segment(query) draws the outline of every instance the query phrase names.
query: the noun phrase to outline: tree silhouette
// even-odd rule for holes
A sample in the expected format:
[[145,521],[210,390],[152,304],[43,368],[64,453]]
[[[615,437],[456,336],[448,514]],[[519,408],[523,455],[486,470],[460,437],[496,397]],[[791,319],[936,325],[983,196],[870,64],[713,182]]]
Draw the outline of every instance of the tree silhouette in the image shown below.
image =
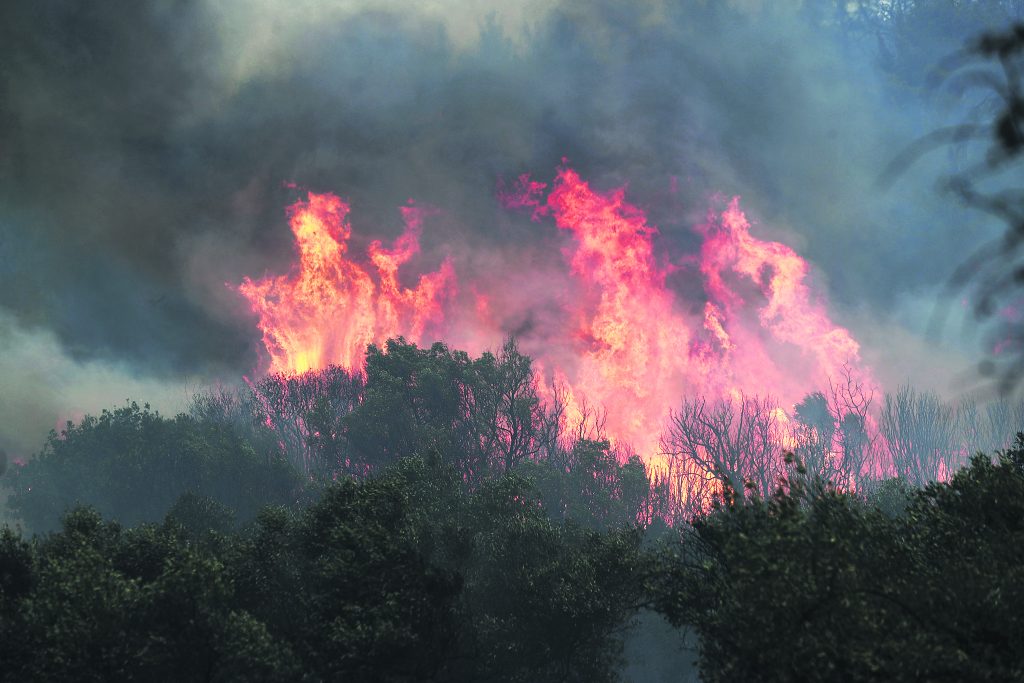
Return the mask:
[[981,244],[961,262],[947,282],[945,299],[933,318],[933,333],[940,332],[949,316],[951,302],[958,296],[968,296],[972,317],[984,326],[984,359],[978,364],[981,375],[996,380],[995,388],[1002,394],[1010,393],[1024,376],[1024,185],[1020,176],[1024,147],[1024,24],[1018,23],[1005,30],[987,33],[969,42],[964,49],[948,57],[934,71],[934,86],[945,86],[961,94],[979,94],[980,100],[969,121],[931,132],[910,146],[891,163],[881,180],[886,184],[924,154],[941,146],[956,145],[965,152],[970,160],[940,180],[940,187],[966,205],[1001,222],[1006,226],[1001,235]]

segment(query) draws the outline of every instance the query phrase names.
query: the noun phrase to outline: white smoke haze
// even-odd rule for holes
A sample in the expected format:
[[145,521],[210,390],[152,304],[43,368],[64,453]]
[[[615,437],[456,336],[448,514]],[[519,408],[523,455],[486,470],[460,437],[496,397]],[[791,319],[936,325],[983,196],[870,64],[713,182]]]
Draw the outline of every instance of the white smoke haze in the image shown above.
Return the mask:
[[[175,4],[152,0],[118,8],[43,0],[5,4],[0,13],[0,358],[4,389],[0,405],[0,446],[18,452],[35,451],[56,420],[137,399],[173,413],[189,386],[252,373],[261,363],[259,334],[246,306],[224,283],[289,270],[294,254],[283,208],[299,195],[283,184],[336,193],[352,203],[352,253],[363,253],[370,238],[391,239],[402,230],[397,208],[411,198],[440,212],[428,221],[409,278],[452,257],[462,297],[482,278],[518,283],[496,312],[505,331],[522,335],[524,351],[539,347],[558,325],[556,285],[564,234],[497,207],[495,185],[525,172],[547,182],[564,157],[600,190],[628,184],[628,197],[660,229],[654,244],[673,265],[685,264],[698,244],[693,231],[717,196],[740,196],[758,237],[788,243],[811,263],[814,289],[830,302],[833,318],[860,339],[864,359],[888,387],[907,381],[952,397],[964,388],[979,346],[953,322],[938,339],[925,335],[943,285],[966,252],[998,230],[935,193],[935,182],[959,157],[949,151],[930,154],[883,188],[878,179],[897,153],[919,136],[962,115],[966,104],[925,90],[924,73],[941,57],[958,49],[982,24],[894,35],[840,31],[834,15],[862,11],[851,3],[595,1],[199,0]],[[684,296],[696,286],[682,266],[669,281]]]
[[138,376],[137,369],[125,364],[98,360],[80,362],[70,358],[54,335],[46,330],[31,331],[21,328],[6,315],[0,315],[0,377],[4,378],[4,390],[0,392],[0,449],[6,451],[10,460],[23,460],[40,449],[50,429],[60,431],[68,420],[77,422],[86,414],[98,415],[102,410],[123,406],[130,400],[146,401],[155,410],[172,415],[184,410],[197,382],[186,379],[171,381]]
[[[515,45],[523,45],[533,27],[544,20],[557,4],[538,0],[462,0],[455,2],[448,0],[224,0],[209,3],[206,10],[214,21],[225,48],[223,72],[236,84],[267,73],[285,73],[298,61],[306,60],[307,38],[320,33],[325,25],[338,25],[368,14],[377,14],[388,21],[408,26],[435,24],[457,53],[464,53],[478,46],[483,32],[490,28],[498,28]],[[635,3],[639,9],[645,3]]]

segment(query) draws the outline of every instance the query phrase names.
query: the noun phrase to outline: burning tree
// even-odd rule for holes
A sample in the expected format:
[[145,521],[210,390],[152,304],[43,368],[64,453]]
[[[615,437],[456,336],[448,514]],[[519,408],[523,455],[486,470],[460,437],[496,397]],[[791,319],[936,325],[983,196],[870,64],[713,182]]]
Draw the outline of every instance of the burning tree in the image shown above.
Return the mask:
[[737,493],[750,489],[764,493],[772,491],[783,469],[781,430],[778,421],[778,410],[771,398],[741,395],[734,400],[721,399],[711,402],[704,398],[685,399],[678,411],[672,411],[668,430],[662,440],[662,449],[670,461],[670,471],[692,473],[707,480],[714,479],[723,487]]
[[[788,245],[759,239],[736,198],[710,212],[705,223],[693,226],[701,241],[700,252],[689,255],[706,300],[685,302],[668,277],[683,265],[658,249],[656,228],[641,208],[628,202],[625,188],[598,191],[573,169],[563,165],[550,186],[523,176],[511,191],[500,190],[498,199],[511,209],[530,209],[532,219],[549,221],[566,236],[564,273],[552,273],[556,285],[545,290],[570,292],[570,297],[529,302],[529,307],[549,306],[563,317],[560,329],[535,347],[546,372],[539,392],[524,363],[503,350],[491,360],[472,361],[441,352],[430,361],[442,375],[426,374],[440,403],[430,408],[425,395],[399,404],[401,416],[380,407],[380,422],[446,424],[445,431],[383,432],[364,440],[376,427],[341,425],[348,448],[363,449],[354,462],[392,461],[400,453],[434,449],[464,460],[467,477],[478,478],[487,471],[505,471],[544,452],[557,458],[573,450],[568,442],[584,403],[600,407],[610,444],[635,448],[648,465],[658,461],[659,438],[669,407],[690,386],[718,398],[770,388],[788,402],[803,394],[816,378],[835,375],[843,362],[859,365],[859,345],[850,331],[836,324],[811,288],[808,263]],[[456,292],[455,264],[446,256],[434,271],[410,272],[423,222],[432,213],[413,205],[401,208],[407,229],[389,248],[374,240],[363,256],[350,247],[349,205],[334,194],[309,193],[288,207],[288,216],[298,259],[289,273],[242,280],[231,287],[245,298],[262,334],[271,371],[296,374],[337,364],[350,373],[377,373],[385,383],[415,398],[426,386],[416,376],[422,362],[397,346],[392,360],[387,340],[399,337],[426,348],[436,338],[470,339],[472,353],[507,334],[508,322],[494,312],[525,304],[502,277],[482,277]],[[337,441],[337,429],[325,424],[317,436],[289,417],[281,438],[292,449],[329,448]],[[807,364],[798,371],[778,361],[796,349]],[[375,390],[366,389],[364,413],[376,409]],[[263,387],[272,404],[285,379],[278,375],[278,387]],[[546,382],[553,377],[563,396],[548,396]],[[870,371],[858,367],[858,376],[870,385]],[[414,432],[429,439],[415,443],[405,438]],[[703,320],[693,318],[697,303],[704,308]],[[362,355],[369,344],[386,352]],[[443,434],[457,435],[452,443],[436,440]],[[300,454],[305,469],[309,454]]]

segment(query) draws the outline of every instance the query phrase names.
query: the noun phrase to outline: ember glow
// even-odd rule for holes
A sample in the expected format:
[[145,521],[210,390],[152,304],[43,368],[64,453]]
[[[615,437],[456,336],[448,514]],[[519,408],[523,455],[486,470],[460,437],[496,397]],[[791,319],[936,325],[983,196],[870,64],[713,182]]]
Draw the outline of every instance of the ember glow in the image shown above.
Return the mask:
[[[656,228],[648,223],[645,212],[627,201],[625,189],[597,192],[570,167],[562,167],[550,187],[522,175],[511,188],[501,187],[497,197],[509,212],[527,211],[533,220],[564,232],[564,284],[576,293],[570,300],[558,299],[565,337],[549,341],[534,356],[542,386],[560,385],[569,410],[567,429],[576,427],[585,405],[605,411],[607,435],[619,445],[628,445],[649,460],[656,460],[668,411],[685,396],[735,399],[745,394],[771,395],[783,407],[790,406],[848,369],[865,387],[876,387],[870,371],[861,365],[858,344],[849,331],[831,321],[823,300],[815,297],[807,282],[808,264],[788,245],[756,239],[736,197],[696,229],[704,241],[698,255],[684,264],[673,264],[655,250]],[[402,288],[397,272],[417,250],[425,212],[413,205],[402,209],[407,231],[389,248],[373,241],[364,259],[348,253],[349,206],[333,194],[311,194],[288,209],[300,261],[289,274],[245,281],[236,288],[249,302],[263,334],[272,372],[298,373],[335,364],[361,371],[365,346],[400,335],[422,346],[438,339],[477,339],[473,353],[497,347],[508,333],[491,309],[494,299],[508,299],[511,282],[462,282],[471,297],[455,298],[456,273],[451,261],[444,261],[438,270],[421,275],[416,288]],[[687,300],[666,284],[669,273],[681,268],[696,268],[704,289],[702,301]]]

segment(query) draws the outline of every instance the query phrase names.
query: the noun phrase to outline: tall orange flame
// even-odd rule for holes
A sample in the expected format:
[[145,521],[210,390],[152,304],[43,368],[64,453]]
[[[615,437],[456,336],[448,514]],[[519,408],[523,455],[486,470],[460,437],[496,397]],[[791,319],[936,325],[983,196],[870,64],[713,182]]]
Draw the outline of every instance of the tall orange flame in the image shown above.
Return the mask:
[[[770,394],[785,405],[792,405],[808,392],[824,387],[849,367],[869,391],[875,384],[868,371],[860,367],[859,346],[848,330],[833,323],[822,305],[813,302],[806,280],[808,264],[786,245],[756,239],[736,197],[721,214],[713,214],[698,230],[705,238],[698,262],[708,299],[703,305],[703,320],[689,318],[666,285],[667,268],[657,264],[651,238],[658,232],[647,224],[644,212],[627,202],[622,188],[604,194],[594,191],[572,169],[562,168],[546,201],[539,197],[547,187],[524,176],[517,180],[518,193],[504,192],[503,201],[512,208],[531,208],[534,219],[551,214],[559,228],[569,231],[575,239],[566,254],[573,275],[593,297],[580,301],[570,313],[577,322],[574,368],[553,373],[570,385],[569,397],[582,397],[607,409],[608,433],[649,456],[655,453],[668,411],[686,394],[733,399],[744,394]],[[753,297],[741,291],[745,283]]]
[[[717,305],[709,303],[716,321],[729,320],[737,317],[738,310],[746,304],[735,288],[729,286],[727,277],[730,273],[740,276],[756,287],[765,302],[756,310],[760,324],[776,341],[791,345],[801,352],[813,371],[811,378],[820,383],[839,376],[844,366],[855,368],[859,378],[869,386],[875,383],[860,366],[860,347],[848,330],[832,323],[823,305],[813,302],[807,282],[808,263],[785,244],[758,240],[750,234],[750,224],[739,206],[739,198],[733,198],[725,211],[718,216],[712,215],[700,230],[705,238],[701,252],[700,267],[708,294]],[[715,322],[715,331],[724,352],[732,354],[738,347],[719,322]],[[773,382],[780,390],[789,385],[803,383],[806,370],[789,377],[777,376]]]
[[[807,281],[808,264],[787,245],[757,239],[736,198],[697,229],[704,242],[695,264],[707,295],[702,302],[680,301],[666,281],[672,266],[656,254],[653,239],[657,232],[640,209],[627,201],[624,188],[605,193],[593,190],[573,169],[562,167],[550,188],[523,175],[512,187],[499,189],[499,199],[509,208],[530,210],[534,221],[550,220],[572,238],[563,251],[569,268],[563,284],[580,294],[568,302],[558,300],[570,334],[534,351],[538,367],[564,386],[571,428],[582,404],[604,409],[607,436],[655,460],[668,411],[687,394],[730,399],[744,394],[771,393],[785,408],[851,367],[866,387],[875,387],[870,371],[860,365],[859,346],[851,333],[831,320],[821,299],[814,299]],[[311,194],[288,210],[300,260],[292,274],[245,281],[237,287],[257,315],[273,371],[296,373],[334,363],[350,369],[361,369],[366,345],[397,335],[425,344],[428,327],[441,336],[478,340],[480,346],[497,346],[506,332],[493,305],[518,294],[484,281],[470,283],[466,305],[452,315],[455,270],[448,260],[437,271],[422,275],[415,289],[402,288],[397,273],[418,249],[424,213],[417,206],[403,208],[406,231],[390,248],[374,241],[367,250],[373,276],[347,254],[349,206],[333,194]]]
[[306,201],[298,201],[287,210],[299,257],[298,265],[289,275],[269,276],[255,281],[247,277],[236,289],[250,302],[270,358],[270,372],[299,373],[336,363],[350,369],[361,368],[367,345],[401,335],[418,339],[429,321],[442,319],[440,301],[455,284],[454,272],[450,262],[445,260],[438,271],[422,275],[415,289],[404,288],[398,283],[397,270],[417,252],[423,211],[417,207],[403,208],[406,230],[389,250],[376,240],[369,247],[370,259],[378,274],[376,283],[365,269],[347,257],[350,234],[349,206],[336,195],[309,193]]
[[596,301],[576,311],[578,363],[572,383],[575,394],[606,408],[609,434],[646,454],[655,453],[666,411],[680,398],[680,380],[688,370],[687,348],[691,335],[689,325],[676,310],[674,294],[665,286],[666,272],[656,264],[651,239],[654,229],[647,225],[644,213],[625,202],[623,189],[606,194],[595,193],[573,170],[561,169],[546,203],[558,227],[572,233],[576,244],[567,254],[573,275],[583,282]]

